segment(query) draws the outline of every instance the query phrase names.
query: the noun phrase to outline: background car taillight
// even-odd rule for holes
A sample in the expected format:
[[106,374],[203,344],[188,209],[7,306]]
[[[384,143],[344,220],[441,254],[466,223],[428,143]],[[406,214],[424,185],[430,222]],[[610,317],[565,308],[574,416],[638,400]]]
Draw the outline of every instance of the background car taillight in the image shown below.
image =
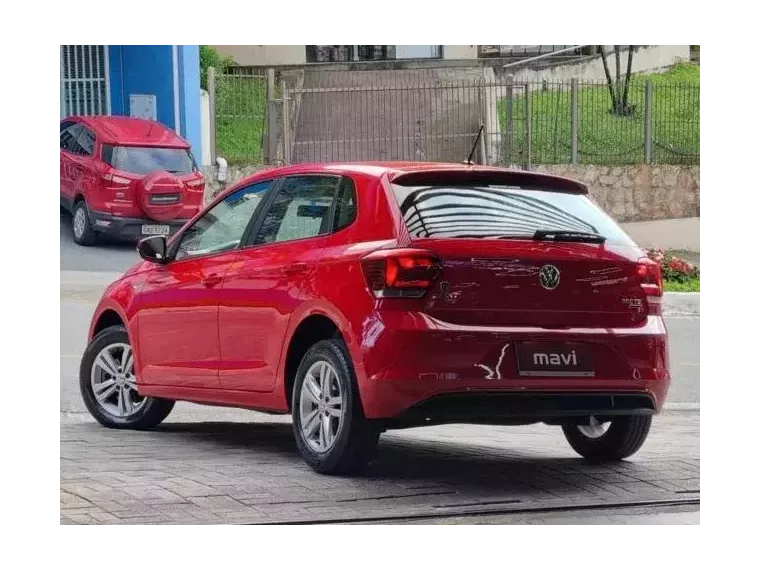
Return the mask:
[[102,179],[112,185],[127,185],[132,181],[128,178],[111,173],[109,173],[102,176]]
[[202,175],[197,178],[191,179],[186,181],[185,183],[188,188],[195,190],[201,189],[205,184],[205,179]]
[[661,314],[661,304],[663,292],[663,285],[661,272],[659,264],[647,258],[643,258],[638,262],[637,272],[640,284],[646,295],[649,308],[649,314],[653,315],[657,315]]
[[376,298],[421,298],[434,284],[441,271],[441,263],[435,255],[423,250],[382,250],[373,253],[362,259],[361,263],[363,272],[369,288]]
[[111,192],[114,199],[127,199],[127,192],[132,181],[130,178],[122,176],[110,172],[103,175],[102,179],[105,183],[105,189]]

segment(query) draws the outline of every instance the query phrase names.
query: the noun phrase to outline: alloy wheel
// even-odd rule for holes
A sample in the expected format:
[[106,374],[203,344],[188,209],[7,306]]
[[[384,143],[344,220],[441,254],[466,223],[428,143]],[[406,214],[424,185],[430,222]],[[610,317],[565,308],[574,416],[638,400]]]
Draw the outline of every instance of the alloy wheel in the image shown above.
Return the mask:
[[146,398],[139,395],[134,374],[134,363],[133,352],[130,345],[125,343],[115,343],[107,346],[100,351],[94,360],[91,375],[91,385],[94,398],[100,407],[110,415],[121,418],[126,418],[138,412],[146,402]]
[[323,359],[314,363],[306,373],[300,393],[299,410],[301,432],[305,441],[312,450],[321,453],[328,451],[333,445],[342,426],[344,407],[342,390],[335,368],[328,362]]

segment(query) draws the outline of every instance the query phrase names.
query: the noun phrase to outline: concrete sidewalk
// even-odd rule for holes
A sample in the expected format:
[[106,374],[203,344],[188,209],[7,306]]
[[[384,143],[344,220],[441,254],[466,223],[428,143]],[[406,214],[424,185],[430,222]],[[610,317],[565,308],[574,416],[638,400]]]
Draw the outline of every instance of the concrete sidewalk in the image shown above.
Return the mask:
[[695,252],[700,252],[700,217],[693,218],[680,218],[639,222],[625,223],[621,224],[622,228],[642,247],[649,248],[657,248]]
[[465,517],[450,517],[450,518],[395,521],[379,524],[427,524],[450,525],[454,524],[545,525],[700,525],[700,505],[690,505],[661,508],[650,507],[557,511],[545,513],[527,513],[496,515],[485,515]]

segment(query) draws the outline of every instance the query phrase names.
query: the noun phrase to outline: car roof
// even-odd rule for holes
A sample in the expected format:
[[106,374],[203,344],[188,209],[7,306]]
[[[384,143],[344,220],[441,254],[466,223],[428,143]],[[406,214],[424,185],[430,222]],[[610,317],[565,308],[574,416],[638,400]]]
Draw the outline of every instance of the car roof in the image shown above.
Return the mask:
[[378,179],[387,176],[390,181],[407,186],[465,183],[501,184],[579,194],[587,194],[588,190],[585,184],[575,180],[538,172],[459,163],[407,162],[349,162],[309,163],[270,168],[259,171],[238,183],[235,187],[264,178],[310,173],[315,174],[358,174]]
[[151,146],[177,148],[189,148],[189,143],[172,130],[158,122],[146,119],[121,116],[74,116],[64,119],[78,121],[92,129],[103,143],[130,146]]

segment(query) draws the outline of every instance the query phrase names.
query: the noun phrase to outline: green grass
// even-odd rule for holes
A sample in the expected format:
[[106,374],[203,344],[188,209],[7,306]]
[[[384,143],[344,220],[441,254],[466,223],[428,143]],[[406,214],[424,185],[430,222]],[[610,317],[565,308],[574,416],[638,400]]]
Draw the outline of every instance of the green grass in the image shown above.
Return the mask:
[[[700,117],[699,66],[684,62],[673,66],[667,73],[638,75],[631,78],[628,101],[635,109],[631,116],[621,117],[610,113],[611,101],[606,82],[581,83],[578,96],[579,132],[579,162],[589,164],[635,164],[644,162],[644,109],[646,80],[651,79],[653,86],[652,120],[654,142],[652,162],[662,164],[691,164],[699,162],[699,125]],[[545,91],[540,84],[531,84],[532,147],[531,152],[532,162],[538,164],[566,163],[570,161],[571,129],[570,82],[548,85]],[[521,164],[525,159],[525,96],[517,96],[513,101],[514,135],[512,162]],[[502,131],[506,123],[506,100],[502,98],[499,102],[499,114]]]
[[264,137],[266,132],[266,79],[261,77],[218,75],[216,81],[216,154],[223,157],[231,164],[264,164],[263,150]]
[[666,292],[700,292],[700,278],[691,279],[683,283],[678,282],[674,281],[664,281],[664,288]]

